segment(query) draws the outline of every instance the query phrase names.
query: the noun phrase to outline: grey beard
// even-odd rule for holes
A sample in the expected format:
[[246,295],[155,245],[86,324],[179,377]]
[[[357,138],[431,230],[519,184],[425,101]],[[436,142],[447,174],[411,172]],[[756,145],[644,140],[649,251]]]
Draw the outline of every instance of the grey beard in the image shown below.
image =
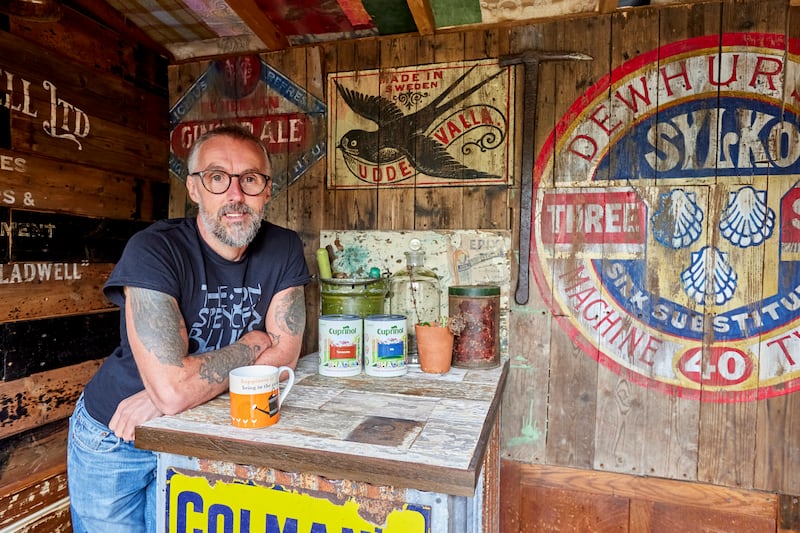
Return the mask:
[[[201,221],[204,225],[207,231],[215,236],[222,244],[232,247],[240,247],[247,246],[255,237],[260,228],[263,215],[263,211],[259,216],[250,208],[244,204],[229,204],[220,208],[216,217],[212,216],[200,203],[199,210]],[[244,224],[236,224],[231,227],[229,232],[222,224],[220,220],[224,215],[231,212],[248,214],[252,216],[250,223]]]

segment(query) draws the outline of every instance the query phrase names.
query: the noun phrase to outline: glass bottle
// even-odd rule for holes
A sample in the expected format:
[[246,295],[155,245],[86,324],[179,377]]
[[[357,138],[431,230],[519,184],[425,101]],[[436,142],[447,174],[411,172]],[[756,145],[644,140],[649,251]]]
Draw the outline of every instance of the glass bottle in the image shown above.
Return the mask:
[[407,364],[418,364],[418,358],[416,338],[414,325],[423,322],[434,322],[440,318],[440,286],[438,276],[431,270],[424,266],[424,252],[419,249],[419,241],[415,239],[411,242],[410,250],[405,252],[406,260],[406,267],[391,276],[390,291],[390,313],[407,316]]

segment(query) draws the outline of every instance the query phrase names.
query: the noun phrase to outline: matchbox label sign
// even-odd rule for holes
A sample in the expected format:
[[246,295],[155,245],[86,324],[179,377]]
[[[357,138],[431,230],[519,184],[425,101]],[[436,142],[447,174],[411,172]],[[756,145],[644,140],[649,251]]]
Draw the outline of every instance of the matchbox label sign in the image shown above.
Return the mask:
[[[797,113],[800,106],[800,41],[764,34],[725,34],[720,45],[718,36],[697,38],[670,44],[623,64],[581,96],[554,129],[537,159],[534,181],[537,214],[532,220],[532,270],[559,323],[585,352],[628,379],[679,396],[719,402],[750,401],[793,392],[800,387],[800,124]],[[542,177],[555,176],[554,187]]]

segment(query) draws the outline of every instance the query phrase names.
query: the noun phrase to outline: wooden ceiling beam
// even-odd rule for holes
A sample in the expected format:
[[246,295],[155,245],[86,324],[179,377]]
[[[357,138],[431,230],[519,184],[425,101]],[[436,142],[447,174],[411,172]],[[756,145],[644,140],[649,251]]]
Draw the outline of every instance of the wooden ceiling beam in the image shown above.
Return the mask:
[[429,0],[407,0],[407,3],[418,30],[421,35],[433,35],[435,28],[435,21],[432,9]]
[[291,46],[288,39],[277,27],[260,7],[255,0],[226,0],[228,5],[269,49],[274,51],[286,49]]
[[160,54],[171,61],[175,60],[172,52],[163,45],[152,38],[140,28],[103,0],[70,0],[64,4],[95,19],[126,38]]

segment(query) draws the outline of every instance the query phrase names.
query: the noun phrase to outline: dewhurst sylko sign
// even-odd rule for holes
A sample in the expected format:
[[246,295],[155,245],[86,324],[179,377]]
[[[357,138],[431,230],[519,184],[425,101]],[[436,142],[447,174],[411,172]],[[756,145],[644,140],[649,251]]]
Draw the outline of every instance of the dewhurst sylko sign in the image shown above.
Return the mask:
[[538,283],[562,327],[585,352],[628,379],[679,396],[719,402],[749,401],[790,393],[800,388],[800,124],[800,41],[777,35],[748,33],[695,38],[667,45],[624,63],[578,98],[556,127],[537,158],[531,265]]

